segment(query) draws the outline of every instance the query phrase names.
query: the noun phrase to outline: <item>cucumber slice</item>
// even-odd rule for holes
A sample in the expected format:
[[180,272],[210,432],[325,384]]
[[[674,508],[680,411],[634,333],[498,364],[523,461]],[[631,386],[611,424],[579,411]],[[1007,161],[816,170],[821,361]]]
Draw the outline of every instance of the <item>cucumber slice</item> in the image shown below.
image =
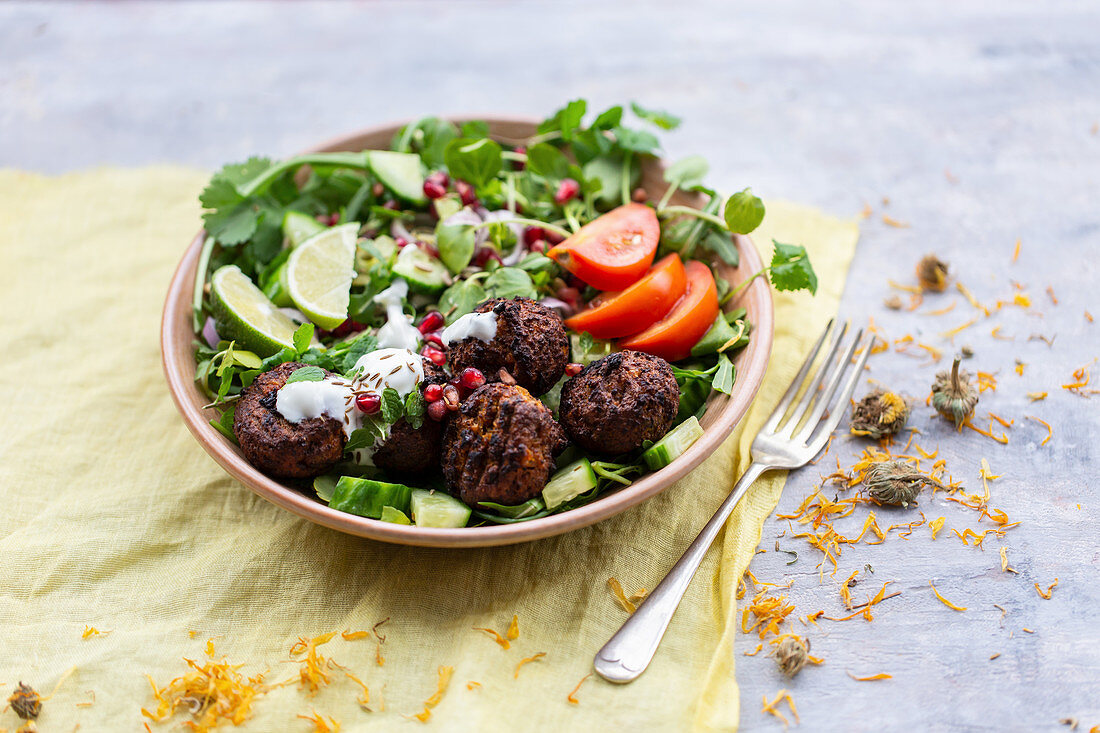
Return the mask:
[[439,528],[458,528],[465,527],[471,515],[471,509],[459,500],[443,492],[418,489],[413,489],[411,497],[411,509],[413,521],[417,526]]
[[442,262],[428,254],[420,247],[409,245],[402,249],[393,268],[393,273],[407,281],[411,291],[431,295],[436,295],[446,288],[450,280],[448,271]]
[[388,506],[384,506],[380,517],[381,521],[405,525],[411,525],[412,523],[408,516],[403,512],[392,507]]
[[596,487],[597,479],[590,462],[586,457],[581,459],[565,467],[554,474],[543,488],[542,495],[547,509],[553,509]]
[[704,432],[695,416],[691,416],[664,436],[655,444],[643,453],[642,457],[651,470],[658,470],[667,466],[686,451]]
[[324,501],[330,502],[335,492],[335,489],[340,476],[336,474],[325,474],[315,478],[313,482],[313,487],[319,498]]
[[407,486],[368,479],[343,476],[337,481],[329,507],[342,511],[379,520],[385,507],[391,507],[406,513],[410,506],[410,500],[413,489]]
[[370,168],[382,183],[401,198],[415,204],[422,204],[427,201],[423,191],[424,177],[419,156],[415,154],[373,150],[368,152]]
[[284,236],[289,242],[292,248],[297,246],[310,237],[323,231],[326,227],[320,223],[313,217],[299,211],[287,211],[282,222],[282,231]]

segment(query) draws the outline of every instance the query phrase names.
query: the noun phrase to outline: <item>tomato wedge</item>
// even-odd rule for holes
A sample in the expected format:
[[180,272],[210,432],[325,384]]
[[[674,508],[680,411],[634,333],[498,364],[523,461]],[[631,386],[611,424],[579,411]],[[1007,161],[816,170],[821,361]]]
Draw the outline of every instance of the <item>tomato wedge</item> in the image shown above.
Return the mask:
[[622,290],[640,278],[650,266],[654,258],[660,234],[658,221],[654,210],[640,203],[631,203],[619,207],[597,218],[548,251],[547,255],[588,284],[600,290]]
[[648,327],[665,315],[686,291],[687,283],[685,271],[678,254],[673,253],[660,260],[640,279],[621,292],[617,293],[611,292],[603,293],[590,307],[565,321],[566,326],[577,332],[587,331],[597,338],[610,339],[636,333]]
[[719,311],[716,283],[709,267],[701,262],[692,260],[684,265],[687,281],[687,291],[667,315],[644,331],[620,342],[622,348],[640,351],[659,356],[670,362],[688,357],[692,347],[707,331],[713,323]]

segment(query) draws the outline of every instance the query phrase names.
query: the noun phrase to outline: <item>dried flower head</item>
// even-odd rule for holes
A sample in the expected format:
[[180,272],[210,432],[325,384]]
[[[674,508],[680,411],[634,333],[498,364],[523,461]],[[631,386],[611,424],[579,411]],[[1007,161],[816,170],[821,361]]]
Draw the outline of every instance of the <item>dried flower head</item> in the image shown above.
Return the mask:
[[868,496],[878,503],[905,506],[914,503],[922,487],[926,485],[944,488],[940,482],[901,460],[887,460],[872,464],[863,475],[862,482],[868,489]]
[[931,402],[934,409],[961,429],[962,424],[972,415],[978,400],[978,391],[972,383],[968,372],[964,369],[960,369],[960,358],[956,356],[951,371],[942,371],[937,374],[932,389]]
[[775,656],[780,671],[788,677],[794,677],[808,662],[810,644],[808,639],[804,639],[792,634],[782,639],[776,649]]
[[42,698],[34,689],[20,681],[8,701],[12,709],[22,720],[34,720],[40,713],[42,705]]
[[897,434],[905,425],[909,415],[909,407],[904,398],[893,392],[877,389],[867,395],[853,407],[850,425],[851,433],[876,439]]
[[892,310],[899,310],[903,307],[903,303],[900,297],[896,294],[884,300],[884,306]]
[[922,258],[916,267],[916,275],[923,290],[938,292],[943,292],[946,288],[948,272],[948,265],[933,254],[929,254]]

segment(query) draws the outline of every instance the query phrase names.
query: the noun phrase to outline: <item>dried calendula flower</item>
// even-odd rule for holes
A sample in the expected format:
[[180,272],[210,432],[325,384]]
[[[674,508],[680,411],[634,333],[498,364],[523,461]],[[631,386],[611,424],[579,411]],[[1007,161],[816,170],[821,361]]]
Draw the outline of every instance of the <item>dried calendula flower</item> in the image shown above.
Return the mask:
[[896,393],[880,389],[876,389],[867,395],[854,406],[850,423],[850,433],[876,439],[897,434],[905,425],[909,415],[909,407],[905,400]]
[[932,389],[931,402],[934,409],[961,429],[962,424],[972,415],[978,400],[978,393],[971,382],[969,373],[960,367],[960,358],[956,356],[951,371],[938,372]]
[[903,303],[901,299],[898,295],[894,295],[884,301],[884,306],[892,310],[899,310],[903,307]]
[[22,720],[34,720],[39,715],[42,705],[42,697],[32,688],[21,681],[7,700],[12,709]]
[[942,292],[946,289],[948,270],[948,265],[933,254],[929,254],[922,258],[916,267],[916,274],[922,289],[927,291]]
[[880,504],[907,506],[915,501],[922,487],[926,485],[940,488],[944,488],[940,482],[901,460],[887,460],[872,464],[863,475],[862,482],[867,488],[869,497]]
[[780,671],[788,677],[793,677],[806,665],[809,655],[809,641],[792,634],[783,638],[776,649],[775,656]]

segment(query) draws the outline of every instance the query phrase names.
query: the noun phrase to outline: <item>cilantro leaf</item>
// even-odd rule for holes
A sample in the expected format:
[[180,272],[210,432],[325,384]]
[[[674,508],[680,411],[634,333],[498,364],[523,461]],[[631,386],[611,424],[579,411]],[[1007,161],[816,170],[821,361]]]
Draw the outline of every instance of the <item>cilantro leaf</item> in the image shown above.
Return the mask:
[[270,158],[254,156],[241,163],[225,165],[215,176],[215,180],[221,179],[237,186],[252,180],[269,168],[276,164]]
[[587,102],[583,99],[578,99],[569,102],[538,126],[537,131],[540,134],[559,132],[564,140],[570,141],[579,130],[584,115],[587,109]]
[[724,210],[724,218],[731,232],[742,234],[748,234],[757,228],[763,220],[765,213],[765,207],[762,201],[752,193],[749,187],[742,191],[730,196],[726,203]]
[[466,181],[477,187],[483,187],[499,173],[502,163],[502,148],[498,143],[487,138],[476,139],[466,138],[458,138],[448,143],[444,155],[445,162],[452,176]]
[[816,293],[818,283],[816,274],[809,260],[807,252],[803,246],[783,244],[773,239],[775,250],[770,267],[770,277],[775,288],[780,291],[809,290],[811,294]]
[[716,371],[711,385],[714,390],[728,395],[732,394],[732,390],[735,380],[736,371],[735,367],[728,357],[722,354],[719,359]]
[[385,423],[392,424],[401,419],[404,415],[404,404],[400,397],[399,393],[391,387],[388,387],[383,390],[381,397],[381,416]]
[[295,350],[299,356],[308,350],[314,334],[314,325],[311,323],[305,323],[298,327],[293,335],[293,342]]
[[248,241],[255,232],[259,224],[261,216],[258,211],[246,203],[241,203],[231,208],[210,211],[203,214],[204,228],[220,243],[227,246],[237,245]]
[[341,361],[341,372],[349,377],[359,359],[364,355],[377,349],[377,339],[369,331],[364,333],[350,344]]
[[672,130],[677,128],[681,123],[682,119],[665,111],[657,110],[650,110],[642,107],[635,102],[631,102],[631,108],[635,115],[641,119],[650,123],[663,130]]
[[317,366],[306,366],[298,369],[291,373],[287,379],[286,384],[298,382],[319,382],[323,381],[325,376],[324,370]]

